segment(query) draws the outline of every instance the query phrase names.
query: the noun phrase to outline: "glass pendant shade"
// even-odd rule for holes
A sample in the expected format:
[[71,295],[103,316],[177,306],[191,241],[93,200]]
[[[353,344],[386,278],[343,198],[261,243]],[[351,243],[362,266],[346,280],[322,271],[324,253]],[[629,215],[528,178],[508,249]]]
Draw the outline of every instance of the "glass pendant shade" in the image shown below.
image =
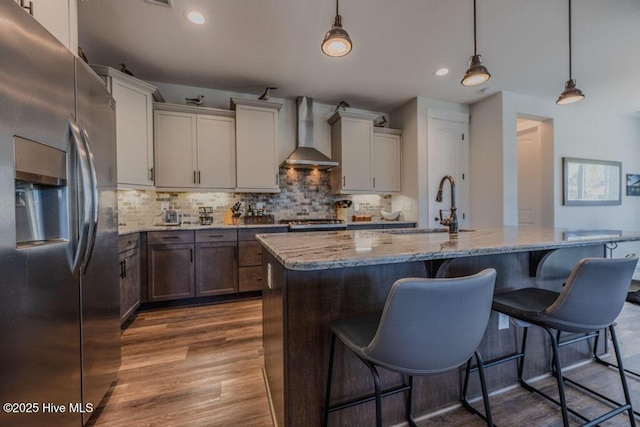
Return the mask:
[[576,88],[575,84],[575,80],[571,79],[565,82],[565,88],[561,94],[555,104],[562,105],[570,104],[584,100],[585,96],[580,89]]
[[469,67],[465,73],[462,80],[461,79],[461,84],[465,86],[475,86],[483,83],[487,81],[491,76],[486,67],[482,65],[481,56],[477,54],[471,57],[469,63]]
[[326,34],[321,45],[322,51],[327,55],[331,57],[342,57],[348,54],[352,48],[352,43],[347,31],[343,29],[340,15],[336,15],[331,29]]

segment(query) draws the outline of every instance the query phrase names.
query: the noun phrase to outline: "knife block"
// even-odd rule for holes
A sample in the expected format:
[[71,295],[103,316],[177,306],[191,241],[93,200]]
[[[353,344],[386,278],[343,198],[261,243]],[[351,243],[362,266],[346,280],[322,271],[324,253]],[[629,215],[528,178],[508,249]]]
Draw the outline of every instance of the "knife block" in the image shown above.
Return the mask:
[[233,213],[231,209],[228,209],[225,214],[224,218],[223,219],[223,224],[226,225],[234,225],[234,221]]

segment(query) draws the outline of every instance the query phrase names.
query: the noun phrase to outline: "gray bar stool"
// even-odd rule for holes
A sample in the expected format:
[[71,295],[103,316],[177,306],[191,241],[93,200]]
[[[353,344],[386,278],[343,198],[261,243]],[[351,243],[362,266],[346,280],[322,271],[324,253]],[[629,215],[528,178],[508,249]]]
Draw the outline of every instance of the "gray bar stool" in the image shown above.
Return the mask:
[[[378,427],[382,427],[381,397],[407,391],[406,418],[411,426],[416,426],[412,414],[412,390],[413,376],[434,374],[451,370],[467,362],[474,354],[479,367],[479,373],[486,417],[475,410],[470,410],[485,419],[489,426],[493,426],[481,357],[477,349],[488,323],[496,275],[495,269],[486,269],[474,275],[460,278],[443,279],[409,278],[396,281],[389,292],[382,313],[334,321],[330,325],[332,334],[323,422],[327,427],[329,413],[374,400],[376,404],[376,422]],[[375,391],[373,395],[336,405],[330,406],[331,388],[336,336],[370,369],[373,376]],[[391,390],[381,390],[377,366],[409,376],[408,384]]]
[[[569,412],[586,422],[585,426],[594,426],[623,412],[627,412],[632,426],[636,425],[614,325],[614,321],[622,309],[638,259],[634,254],[623,258],[610,259],[600,258],[586,258],[579,261],[572,271],[561,293],[539,288],[525,288],[494,295],[493,309],[518,320],[517,324],[524,327],[522,343],[520,353],[486,363],[486,367],[518,358],[518,378],[521,385],[527,390],[538,394],[560,406],[564,425],[569,427]],[[610,331],[625,399],[625,403],[621,404],[594,392],[618,407],[592,420],[588,419],[581,414],[567,406],[564,388],[565,381],[576,383],[563,377],[559,354],[559,347],[571,344],[596,336],[602,328]],[[534,387],[523,378],[523,370],[528,328],[532,324],[542,327],[550,337],[553,359],[553,373],[556,378],[560,401],[555,399]],[[562,332],[586,334],[561,342],[559,337]]]

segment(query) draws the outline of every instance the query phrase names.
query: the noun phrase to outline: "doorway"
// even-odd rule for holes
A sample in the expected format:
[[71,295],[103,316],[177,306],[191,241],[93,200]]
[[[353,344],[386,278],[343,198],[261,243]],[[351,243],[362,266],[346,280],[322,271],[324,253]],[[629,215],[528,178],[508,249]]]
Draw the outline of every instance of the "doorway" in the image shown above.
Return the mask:
[[554,219],[553,214],[554,175],[553,156],[552,121],[521,117],[518,117],[517,121],[518,183],[518,225],[538,227],[545,226],[553,226]]

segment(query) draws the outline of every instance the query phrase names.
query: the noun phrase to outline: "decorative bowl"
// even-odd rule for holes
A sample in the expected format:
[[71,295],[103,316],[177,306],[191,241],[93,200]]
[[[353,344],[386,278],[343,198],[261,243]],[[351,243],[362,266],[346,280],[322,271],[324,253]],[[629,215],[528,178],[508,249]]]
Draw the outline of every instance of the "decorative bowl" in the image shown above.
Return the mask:
[[391,221],[399,219],[400,211],[393,212],[389,212],[382,210],[381,213],[383,219]]

